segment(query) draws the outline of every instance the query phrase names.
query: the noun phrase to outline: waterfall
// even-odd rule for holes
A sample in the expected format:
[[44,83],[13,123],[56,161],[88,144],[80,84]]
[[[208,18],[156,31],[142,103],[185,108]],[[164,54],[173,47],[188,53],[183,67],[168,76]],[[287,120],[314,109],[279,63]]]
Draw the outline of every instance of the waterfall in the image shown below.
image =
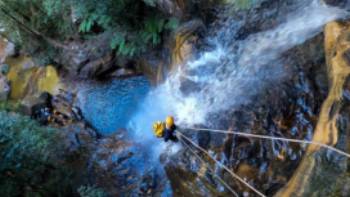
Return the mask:
[[[328,22],[344,17],[348,14],[344,11],[334,7],[330,7],[317,0],[311,1],[300,1],[300,6],[295,12],[286,14],[286,20],[282,23],[273,29],[253,34],[242,40],[236,40],[234,43],[235,47],[229,46],[222,41],[221,33],[218,33],[216,37],[208,39],[210,42],[214,42],[216,47],[211,51],[206,51],[201,53],[198,59],[190,61],[168,76],[165,82],[149,92],[143,103],[139,107],[138,111],[128,123],[129,130],[134,132],[135,138],[151,144],[158,144],[151,130],[152,123],[157,120],[164,120],[167,115],[173,115],[179,125],[193,125],[200,124],[208,126],[211,124],[210,115],[214,113],[219,113],[229,109],[233,109],[240,105],[252,102],[251,98],[264,88],[269,82],[280,80],[284,75],[284,68],[278,64],[281,54],[291,48],[306,41],[322,31],[323,26]],[[220,31],[227,31],[225,28]]]

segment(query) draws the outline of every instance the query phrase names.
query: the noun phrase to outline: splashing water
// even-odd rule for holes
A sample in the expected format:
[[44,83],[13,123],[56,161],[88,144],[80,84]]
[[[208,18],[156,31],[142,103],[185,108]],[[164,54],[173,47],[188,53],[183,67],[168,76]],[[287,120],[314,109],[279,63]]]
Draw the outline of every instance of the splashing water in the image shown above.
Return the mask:
[[[264,89],[280,80],[285,76],[285,69],[281,64],[281,54],[293,47],[306,41],[322,31],[323,25],[330,21],[347,16],[346,12],[337,8],[324,5],[317,0],[308,1],[296,0],[296,10],[281,17],[280,24],[273,29],[250,35],[243,40],[235,40],[235,33],[239,26],[245,24],[241,21],[232,21],[229,27],[224,27],[216,31],[216,36],[211,37],[207,42],[214,46],[213,50],[202,52],[197,59],[190,61],[179,67],[168,76],[165,82],[148,92],[148,86],[146,80],[132,79],[123,82],[119,81],[106,86],[81,91],[81,106],[84,116],[102,133],[110,133],[127,126],[134,140],[144,146],[150,160],[157,161],[159,155],[167,148],[167,144],[155,138],[151,130],[153,121],[164,120],[167,115],[173,115],[178,125],[183,126],[203,125],[214,128],[217,120],[213,120],[212,115],[224,112],[252,102],[252,98],[257,95]],[[181,147],[177,146],[171,146],[169,153],[176,153]],[[136,103],[145,98],[135,110]]]
[[[210,40],[215,43],[216,48],[213,51],[203,52],[197,60],[190,61],[168,76],[166,81],[151,91],[140,106],[138,111],[128,123],[129,130],[133,132],[136,140],[138,139],[144,143],[150,144],[156,155],[163,151],[165,147],[163,143],[156,140],[151,131],[152,122],[159,120],[163,120],[168,115],[173,115],[180,126],[202,124],[208,126],[212,123],[209,116],[214,113],[219,113],[232,108],[251,102],[251,97],[258,94],[268,83],[283,78],[284,68],[278,64],[278,60],[283,52],[301,43],[314,36],[322,30],[323,25],[330,21],[341,18],[346,16],[346,12],[337,8],[327,6],[316,0],[312,1],[301,1],[302,7],[295,12],[287,15],[286,22],[271,30],[251,35],[244,40],[235,41],[234,46],[225,47],[227,44],[220,42],[220,36]],[[224,29],[221,31],[228,31]]]

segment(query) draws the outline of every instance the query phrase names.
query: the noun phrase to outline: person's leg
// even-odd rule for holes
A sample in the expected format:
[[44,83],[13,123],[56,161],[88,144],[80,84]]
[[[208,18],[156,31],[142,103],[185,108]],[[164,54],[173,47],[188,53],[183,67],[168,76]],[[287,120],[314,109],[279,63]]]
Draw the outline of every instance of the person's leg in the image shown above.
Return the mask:
[[171,140],[171,137],[170,132],[166,129],[164,132],[164,139],[166,143],[170,138]]
[[170,138],[173,142],[177,142],[178,140],[178,139],[173,131],[170,136]]

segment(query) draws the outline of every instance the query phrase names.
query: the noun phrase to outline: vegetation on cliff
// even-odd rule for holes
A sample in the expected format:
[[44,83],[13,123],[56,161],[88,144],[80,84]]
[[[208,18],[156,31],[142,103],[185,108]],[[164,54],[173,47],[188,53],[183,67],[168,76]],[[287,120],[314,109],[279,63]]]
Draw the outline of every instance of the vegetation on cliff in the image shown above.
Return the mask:
[[[9,112],[0,112],[0,154],[1,158],[0,167],[0,192],[2,196],[70,196],[78,193],[83,196],[104,196],[104,192],[97,188],[88,186],[81,186],[80,183],[84,183],[82,177],[78,178],[77,174],[81,174],[80,170],[76,170],[69,160],[70,156],[65,154],[64,150],[65,146],[59,134],[58,130],[52,128],[40,126],[34,121],[27,117]],[[81,155],[75,155],[75,159],[79,159]]]
[[1,23],[6,29],[5,35],[20,46],[26,51],[33,53],[43,53],[42,60],[50,61],[54,59],[55,52],[59,49],[64,48],[65,43],[75,40],[88,40],[102,33],[109,33],[109,38],[110,47],[118,54],[124,56],[134,56],[160,43],[164,33],[175,28],[179,22],[177,18],[165,15],[156,8],[155,0],[146,0],[142,1],[136,0],[109,0],[105,1],[87,0],[65,0],[61,1],[49,0],[37,0],[33,1],[25,0],[5,0],[0,2]]

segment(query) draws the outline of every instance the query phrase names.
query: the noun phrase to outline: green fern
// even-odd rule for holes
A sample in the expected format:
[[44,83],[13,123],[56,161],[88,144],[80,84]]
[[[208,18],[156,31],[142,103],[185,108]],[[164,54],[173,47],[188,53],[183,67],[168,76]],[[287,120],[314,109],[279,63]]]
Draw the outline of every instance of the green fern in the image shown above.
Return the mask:
[[94,17],[88,17],[90,18],[85,18],[87,19],[83,20],[79,27],[79,31],[85,33],[90,31],[95,21]]
[[178,19],[174,17],[173,17],[169,19],[165,25],[165,29],[171,30],[175,30],[179,25],[179,23],[180,23]]
[[[179,20],[175,18],[165,16],[156,8],[156,0],[106,0],[102,1],[96,0],[63,0],[59,1],[55,0],[2,0],[0,4],[16,18],[24,23],[34,30],[49,38],[53,38],[56,40],[64,41],[81,36],[80,39],[90,39],[100,33],[107,32],[112,32],[113,36],[110,40],[111,49],[115,50],[119,55],[131,57],[144,52],[146,48],[154,47],[162,42],[162,37],[166,32],[173,31],[179,25]],[[48,43],[27,31],[17,23],[10,19],[0,9],[0,23],[4,26],[9,37],[24,48],[24,50],[30,53],[36,53],[36,56],[42,58],[44,63],[48,63],[55,59],[55,55],[58,51]]]

